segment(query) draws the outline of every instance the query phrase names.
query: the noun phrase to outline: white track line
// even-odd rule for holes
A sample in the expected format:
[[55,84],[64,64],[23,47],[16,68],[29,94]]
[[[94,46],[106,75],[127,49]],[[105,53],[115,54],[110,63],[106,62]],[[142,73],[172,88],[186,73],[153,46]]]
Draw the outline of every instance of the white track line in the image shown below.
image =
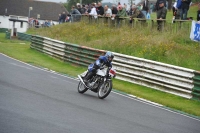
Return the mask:
[[[122,94],[112,91],[112,93],[128,98],[142,103],[147,104],[151,106],[153,106],[160,109],[168,111],[173,113],[178,114],[182,116],[184,116],[188,118],[190,118],[194,120],[196,120],[200,122],[200,119],[195,118],[181,113],[173,111],[169,109],[163,107],[163,105],[148,101],[148,100],[140,98],[135,97],[137,96],[131,95],[126,95]],[[69,77],[55,72],[56,71],[49,70],[45,68],[46,69],[40,68],[39,68],[35,66],[29,64],[13,58],[1,53],[0,54],[1,54],[9,58],[22,63],[32,67],[43,71],[48,72],[64,77],[74,80],[79,81],[78,79]]]

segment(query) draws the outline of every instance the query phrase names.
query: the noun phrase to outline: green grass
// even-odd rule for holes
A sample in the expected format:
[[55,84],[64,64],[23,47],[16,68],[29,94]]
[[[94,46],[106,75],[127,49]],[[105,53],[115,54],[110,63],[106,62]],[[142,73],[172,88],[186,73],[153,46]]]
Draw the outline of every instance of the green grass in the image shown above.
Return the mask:
[[26,42],[13,40],[5,40],[3,34],[0,34],[0,52],[9,56],[25,62],[36,66],[41,66],[45,68],[51,69],[56,71],[59,72],[73,76],[77,76],[77,74],[82,72],[86,69],[79,66],[68,64],[70,63],[63,62],[59,60],[38,52],[38,51],[35,50],[30,48],[30,42]]
[[[184,27],[180,29],[169,31],[167,30],[163,32],[159,32],[155,29],[150,29],[146,27],[138,27],[132,28],[128,27],[118,28],[110,28],[102,25],[90,24],[82,22],[83,23],[67,23],[48,28],[34,29],[29,29],[27,33],[31,34],[35,34],[66,42],[77,44],[104,50],[108,50],[137,57],[156,61],[174,65],[192,69],[200,71],[200,43],[195,42],[190,40],[189,36],[190,36],[190,23],[186,22],[183,23]],[[196,14],[197,6],[192,6],[189,11],[188,16],[193,16]],[[167,18],[170,19],[170,23],[167,24],[168,28],[175,25],[171,25],[172,15],[169,11]]]
[[[15,41],[11,40],[6,40],[4,34],[0,34],[0,53],[3,53],[9,56],[33,65],[46,68],[65,74],[72,76],[76,76],[86,70],[86,68],[68,63],[65,63],[49,56],[39,52],[30,48],[30,42]],[[187,99],[177,96],[163,92],[146,87],[130,83],[124,81],[116,80],[116,78],[113,82],[114,88],[121,91],[138,96],[139,97],[147,99],[164,105],[168,107],[182,111],[196,116],[200,116],[200,102],[192,100]]]

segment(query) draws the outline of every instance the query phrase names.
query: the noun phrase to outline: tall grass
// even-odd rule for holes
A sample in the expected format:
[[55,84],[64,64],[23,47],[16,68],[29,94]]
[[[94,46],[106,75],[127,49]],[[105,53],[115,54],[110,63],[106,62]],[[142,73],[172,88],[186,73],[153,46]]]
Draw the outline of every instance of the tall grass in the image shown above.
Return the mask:
[[[155,29],[150,29],[146,27],[142,28],[137,28],[139,27],[132,28],[124,26],[123,28],[108,28],[110,27],[94,24],[90,24],[82,22],[77,23],[67,23],[55,26],[50,28],[32,29],[29,30],[28,33],[42,35],[40,36],[45,36],[66,42],[68,42],[86,46],[95,48],[99,49],[108,50],[129,55],[161,62],[183,67],[189,68],[191,69],[200,70],[200,44],[196,42],[191,41],[189,37],[190,33],[187,28],[182,28],[180,31],[176,32],[167,31],[163,32],[159,32]],[[191,9],[192,11],[196,9],[196,7]]]

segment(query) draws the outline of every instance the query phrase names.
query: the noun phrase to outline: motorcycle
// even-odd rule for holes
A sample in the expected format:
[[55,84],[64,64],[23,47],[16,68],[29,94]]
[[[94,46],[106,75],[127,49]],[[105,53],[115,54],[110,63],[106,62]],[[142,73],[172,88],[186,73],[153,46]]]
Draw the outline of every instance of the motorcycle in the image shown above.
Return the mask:
[[89,89],[90,90],[96,93],[97,93],[99,98],[102,99],[106,98],[110,93],[112,89],[112,77],[113,79],[116,75],[116,71],[115,69],[104,66],[99,68],[97,71],[96,75],[89,79],[87,84],[85,84],[83,80],[84,78],[88,73],[92,67],[93,64],[90,64],[87,71],[80,75],[78,75],[78,77],[80,80],[79,84],[78,85],[78,92],[83,94],[84,93]]

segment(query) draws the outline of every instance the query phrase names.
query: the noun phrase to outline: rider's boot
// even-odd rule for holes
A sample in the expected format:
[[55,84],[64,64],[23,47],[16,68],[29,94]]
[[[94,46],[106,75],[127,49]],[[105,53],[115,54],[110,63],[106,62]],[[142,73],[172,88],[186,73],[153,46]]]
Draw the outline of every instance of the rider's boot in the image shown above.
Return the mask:
[[88,81],[91,77],[92,79],[93,74],[94,73],[90,72],[84,77],[83,81],[87,86],[88,83]]

